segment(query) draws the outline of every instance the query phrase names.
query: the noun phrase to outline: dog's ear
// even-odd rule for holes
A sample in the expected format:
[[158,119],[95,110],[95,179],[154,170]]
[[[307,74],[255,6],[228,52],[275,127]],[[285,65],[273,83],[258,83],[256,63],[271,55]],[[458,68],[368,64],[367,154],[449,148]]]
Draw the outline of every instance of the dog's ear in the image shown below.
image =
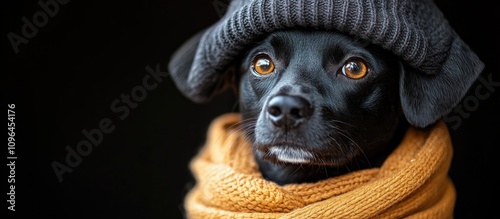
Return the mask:
[[448,57],[443,64],[441,70],[434,74],[426,74],[402,62],[402,73],[400,77],[400,95],[403,112],[409,123],[418,127],[425,127],[435,122],[447,114],[464,96],[483,69],[484,65],[474,53],[465,44],[454,43],[451,49]]
[[204,103],[209,101],[212,97],[228,88],[236,85],[235,79],[236,81],[235,69],[233,66],[229,66],[225,71],[218,74],[214,74],[209,77],[192,74],[191,70],[199,43],[202,38],[204,31],[202,31],[193,36],[174,52],[170,60],[168,67],[171,77],[182,94],[194,102],[199,103]]

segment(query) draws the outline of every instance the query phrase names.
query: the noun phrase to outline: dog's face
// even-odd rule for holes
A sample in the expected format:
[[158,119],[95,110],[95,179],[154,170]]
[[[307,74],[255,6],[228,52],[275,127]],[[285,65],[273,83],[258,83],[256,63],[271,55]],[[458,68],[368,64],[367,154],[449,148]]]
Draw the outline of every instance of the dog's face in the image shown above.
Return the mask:
[[396,130],[400,113],[399,90],[399,72],[400,66],[397,58],[390,53],[380,48],[338,33],[331,32],[290,30],[275,32],[266,37],[262,42],[250,49],[243,59],[240,69],[241,78],[239,89],[240,109],[243,119],[243,126],[247,137],[253,144],[256,158],[264,175],[268,178],[279,183],[301,182],[318,179],[308,167],[342,168],[353,162],[360,163],[368,163],[372,153],[377,152],[388,144]]
[[[280,184],[315,181],[358,169],[378,166],[398,143],[408,125],[418,128],[424,128],[434,123],[445,115],[462,99],[482,68],[482,64],[465,46],[455,45],[445,54],[435,54],[446,58],[441,67],[423,66],[416,68],[403,60],[404,54],[397,54],[390,48],[382,49],[376,45],[357,40],[350,35],[315,29],[301,30],[273,30],[260,41],[248,40],[257,43],[253,46],[245,45],[237,48],[233,45],[226,45],[231,49],[218,58],[206,51],[224,49],[226,44],[217,44],[206,47],[203,42],[203,32],[194,36],[175,52],[169,65],[172,78],[179,89],[185,96],[198,103],[208,102],[214,96],[230,87],[236,87],[243,119],[240,125],[246,137],[253,145],[255,158],[264,177]],[[222,62],[212,62],[214,58]],[[464,60],[471,60],[470,65]]]

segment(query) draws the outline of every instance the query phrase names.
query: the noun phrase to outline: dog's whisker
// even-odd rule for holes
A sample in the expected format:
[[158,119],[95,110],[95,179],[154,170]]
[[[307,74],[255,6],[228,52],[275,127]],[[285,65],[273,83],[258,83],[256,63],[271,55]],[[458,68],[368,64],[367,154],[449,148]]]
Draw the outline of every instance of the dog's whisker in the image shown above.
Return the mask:
[[[251,142],[248,135],[243,131],[245,128],[255,126],[255,122],[252,121],[252,119],[246,119],[248,120],[243,120],[229,126],[228,128],[231,131],[227,134],[227,138],[228,137],[232,135],[238,135],[237,137],[232,139],[231,145],[236,145],[237,149],[238,151],[239,147],[247,146],[244,143],[236,144],[236,142],[239,138],[243,138],[246,142]],[[221,141],[221,139],[224,135],[225,134],[221,133],[216,141],[217,142]]]
[[235,123],[228,127],[228,129],[234,129],[236,127],[241,126],[249,122],[249,121],[253,121],[255,119],[248,118],[250,119],[243,119]]
[[357,143],[353,139],[342,132],[340,130],[339,134],[343,136],[351,142],[351,144],[358,148],[361,153],[363,156],[365,160],[368,164],[370,166],[371,166],[370,159],[369,160],[367,155],[366,157],[366,154],[362,147]]
[[[253,142],[253,137],[254,130],[256,126],[256,121],[253,119],[245,119],[247,120],[243,120],[235,130],[232,131],[241,133],[245,141],[249,142]],[[232,134],[231,132],[230,134]]]
[[370,167],[371,165],[371,164],[367,156],[362,147],[361,147],[349,136],[347,135],[349,134],[344,133],[342,130],[338,129],[338,134],[339,134],[349,140],[352,145],[358,148],[364,158],[367,162]]
[[[366,154],[361,146],[354,140],[350,137],[350,134],[343,129],[333,123],[329,125],[332,129],[333,129],[341,136],[348,140],[352,145],[359,149],[363,157],[367,162],[370,167],[371,165],[371,164]],[[344,125],[353,126],[352,124],[338,120],[333,120],[336,122],[344,124]],[[335,141],[338,145],[338,143],[335,138],[332,138],[334,142]],[[342,148],[341,146],[338,147]]]
[[[233,124],[226,129],[230,130],[228,134],[227,135],[228,137],[234,134],[236,134],[245,133],[241,130],[245,129],[245,127],[249,125],[250,122],[246,121],[240,121],[234,124]],[[222,138],[222,137],[226,134],[222,133],[216,138],[218,139],[214,142],[220,142]],[[245,134],[244,134],[241,136],[246,138]],[[249,121],[251,120],[249,119],[248,119]]]
[[297,173],[299,170],[304,170],[303,166],[301,165],[303,164],[299,164],[293,172],[289,173],[289,175],[293,175]]
[[335,126],[336,124],[334,123],[340,123],[344,125],[351,126],[349,127],[354,127],[354,125],[340,120],[333,119],[329,120],[333,123],[331,125]]
[[253,123],[254,123],[253,119],[245,119],[247,120],[242,120],[228,127],[231,131],[232,132],[236,131],[240,131],[249,125]]

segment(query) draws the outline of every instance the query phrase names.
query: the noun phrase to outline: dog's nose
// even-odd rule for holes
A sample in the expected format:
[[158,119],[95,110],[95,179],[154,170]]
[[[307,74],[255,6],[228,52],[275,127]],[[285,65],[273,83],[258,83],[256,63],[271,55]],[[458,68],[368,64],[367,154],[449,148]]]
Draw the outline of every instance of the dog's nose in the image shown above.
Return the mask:
[[306,99],[297,96],[281,95],[270,98],[267,109],[268,117],[273,124],[277,127],[284,128],[296,128],[311,116],[312,112],[311,104]]

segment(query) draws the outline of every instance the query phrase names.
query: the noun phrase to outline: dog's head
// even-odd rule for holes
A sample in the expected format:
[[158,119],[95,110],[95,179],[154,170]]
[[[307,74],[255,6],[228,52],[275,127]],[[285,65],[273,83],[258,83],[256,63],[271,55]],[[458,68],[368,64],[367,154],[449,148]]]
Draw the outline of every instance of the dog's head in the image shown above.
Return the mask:
[[[197,102],[206,102],[213,96],[229,87],[236,88],[243,120],[242,125],[249,140],[253,143],[257,161],[265,176],[279,183],[286,183],[316,180],[318,175],[334,175],[337,167],[357,168],[349,164],[370,162],[372,157],[392,140],[401,119],[416,127],[425,127],[437,121],[457,104],[482,69],[482,64],[472,52],[458,40],[453,41],[446,57],[439,53],[434,57],[441,66],[438,70],[411,62],[410,56],[397,53],[376,43],[371,43],[349,34],[343,34],[338,31],[313,28],[288,29],[276,30],[253,40],[238,49],[239,53],[226,52],[219,58],[209,51],[219,52],[222,38],[231,36],[231,31],[221,31],[212,44],[202,45],[213,29],[193,37],[175,54],[169,66],[174,80],[183,94]],[[225,67],[221,69],[213,60],[226,61]],[[317,169],[324,166],[335,167],[333,170],[327,168]],[[230,43],[227,47],[236,47]],[[229,55],[232,62],[227,62]],[[413,50],[412,57],[417,55]],[[228,43],[237,40],[233,38]]]

